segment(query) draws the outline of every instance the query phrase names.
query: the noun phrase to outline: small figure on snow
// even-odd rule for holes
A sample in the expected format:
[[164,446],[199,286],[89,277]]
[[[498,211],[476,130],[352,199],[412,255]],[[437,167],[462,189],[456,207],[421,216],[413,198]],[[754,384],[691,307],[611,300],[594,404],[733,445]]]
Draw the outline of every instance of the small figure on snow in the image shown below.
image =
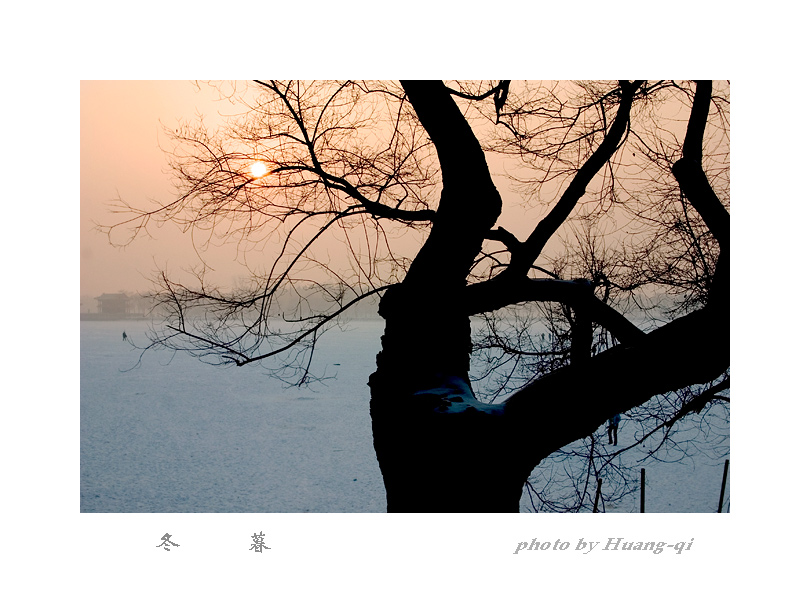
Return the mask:
[[615,446],[618,444],[617,439],[617,434],[619,423],[621,417],[620,414],[616,414],[610,418],[608,425],[608,432],[609,444],[613,444]]
[[127,339],[127,335],[125,331],[123,333],[123,341],[126,341]]

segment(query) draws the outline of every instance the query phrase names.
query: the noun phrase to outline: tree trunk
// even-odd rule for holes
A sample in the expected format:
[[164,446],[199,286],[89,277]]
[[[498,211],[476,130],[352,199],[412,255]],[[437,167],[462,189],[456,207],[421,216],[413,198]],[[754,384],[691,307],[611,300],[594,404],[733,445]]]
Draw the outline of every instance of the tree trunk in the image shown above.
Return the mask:
[[371,414],[375,448],[386,488],[389,512],[518,512],[523,484],[534,467],[532,463],[520,463],[521,456],[516,453],[517,432],[503,413],[503,406],[487,405],[476,401],[469,386],[466,368],[460,369],[452,358],[443,355],[452,351],[447,343],[465,334],[469,340],[469,325],[452,333],[446,327],[438,328],[411,318],[408,328],[421,327],[426,331],[418,344],[408,342],[398,330],[399,320],[389,321],[383,338],[384,348],[378,356],[378,370],[370,377],[371,397]]
[[386,320],[383,348],[377,358],[377,371],[370,377],[372,425],[376,452],[386,488],[389,512],[518,512],[523,485],[545,450],[542,446],[525,447],[526,431],[504,413],[504,406],[485,404],[475,399],[469,384],[470,324],[463,307],[448,294],[432,303],[424,295],[419,299],[400,286],[384,295],[380,310]]
[[382,352],[377,357],[377,371],[370,377],[372,421],[375,447],[387,491],[389,512],[517,511],[523,484],[534,465],[520,464],[510,450],[514,431],[510,431],[501,406],[486,406],[476,401],[469,386],[470,324],[464,295],[468,271],[480,251],[485,234],[491,229],[501,212],[501,200],[489,174],[483,151],[463,116],[441,81],[402,82],[408,98],[435,146],[442,170],[443,190],[431,232],[401,284],[387,291],[380,304],[380,314],[386,321]]
[[523,485],[533,469],[532,465],[518,466],[511,455],[512,445],[504,417],[480,413],[444,413],[430,408],[426,401],[417,401],[387,409],[372,395],[372,418],[375,446],[385,485],[389,512],[518,512]]

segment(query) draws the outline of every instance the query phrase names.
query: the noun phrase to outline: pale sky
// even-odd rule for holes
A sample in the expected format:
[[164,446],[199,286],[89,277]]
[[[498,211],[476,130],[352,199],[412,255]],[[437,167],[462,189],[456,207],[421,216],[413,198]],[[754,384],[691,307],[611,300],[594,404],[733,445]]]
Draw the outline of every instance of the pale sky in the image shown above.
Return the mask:
[[[103,293],[148,291],[152,287],[150,279],[157,270],[167,269],[174,280],[185,269],[203,263],[190,234],[184,234],[173,224],[147,227],[152,238],[142,235],[124,248],[111,245],[106,234],[94,230],[95,223],[112,224],[125,218],[112,212],[112,202],[118,197],[135,206],[148,207],[154,199],[165,204],[176,196],[167,156],[162,149],[170,147],[162,126],[174,127],[181,121],[194,120],[203,114],[207,127],[216,129],[223,121],[223,115],[239,113],[240,108],[221,98],[215,89],[203,83],[198,85],[188,81],[82,81],[80,85],[81,185],[80,283],[82,296],[93,298]],[[523,240],[544,214],[545,206],[536,206],[528,213],[511,192],[509,184],[502,176],[504,163],[511,160],[494,157],[490,162],[490,170],[503,198],[504,210],[499,223]],[[236,261],[238,254],[234,245],[210,248],[202,256],[210,270],[208,278],[222,287],[233,286],[246,272]],[[112,237],[120,243],[126,234],[122,231]],[[332,250],[328,257],[335,258],[337,250]]]
[[[147,290],[150,284],[142,276],[149,276],[157,268],[167,265],[172,270],[196,261],[189,237],[172,227],[150,228],[155,240],[140,238],[123,249],[111,246],[106,235],[93,230],[94,222],[108,223],[118,219],[110,212],[109,203],[119,196],[130,203],[145,206],[153,199],[165,201],[173,196],[173,187],[166,157],[160,145],[167,146],[161,125],[173,125],[179,121],[196,118],[198,111],[214,126],[219,117],[216,109],[225,109],[230,106],[217,101],[214,92],[207,87],[199,88],[189,81],[81,81],[81,294],[95,297],[104,292]],[[225,262],[212,253],[210,258],[225,267]]]
[[[239,108],[221,99],[215,90],[204,84],[196,85],[189,81],[81,81],[81,255],[80,259],[81,295],[93,298],[103,293],[148,291],[151,286],[149,279],[156,270],[165,268],[176,274],[189,266],[201,263],[200,256],[193,250],[191,237],[169,223],[160,229],[155,224],[149,227],[153,240],[143,235],[124,248],[111,246],[106,235],[94,229],[96,223],[109,224],[122,219],[111,212],[111,202],[119,196],[131,204],[147,207],[155,199],[165,203],[175,196],[167,158],[162,149],[168,147],[168,141],[162,129],[162,125],[173,126],[179,121],[193,119],[203,113],[207,125],[213,128],[223,121],[222,114],[239,112]],[[504,214],[499,224],[508,219],[508,229],[524,239],[538,219],[537,210],[529,218],[509,195],[508,183],[500,175],[503,167],[491,162],[490,169],[504,199]],[[221,285],[231,285],[244,274],[244,269],[235,261],[237,254],[234,247],[211,248],[203,254],[206,265],[214,267],[210,278]],[[115,237],[123,239],[123,232]]]

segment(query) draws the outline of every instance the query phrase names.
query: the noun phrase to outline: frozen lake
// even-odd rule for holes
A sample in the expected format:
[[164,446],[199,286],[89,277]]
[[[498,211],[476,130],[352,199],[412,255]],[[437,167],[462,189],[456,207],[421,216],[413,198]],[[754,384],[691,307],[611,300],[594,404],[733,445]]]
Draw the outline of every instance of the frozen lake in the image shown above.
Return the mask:
[[[136,362],[139,353],[121,339],[124,330],[136,344],[145,345],[144,322],[81,322],[81,508],[82,512],[385,512],[385,492],[373,449],[366,382],[379,345],[379,324],[355,323],[351,332],[326,337],[317,364],[337,374],[337,380],[311,389],[291,389],[268,379],[262,367],[213,367],[183,354],[171,359],[168,352],[148,352],[139,368],[122,373]],[[329,348],[329,339],[347,338],[352,347]]]
[[[112,322],[88,321],[81,322],[81,512],[229,512],[248,513],[281,512],[385,512],[385,492],[373,448],[366,381],[373,370],[383,324],[379,321],[351,321],[348,331],[333,330],[324,335],[313,366],[337,377],[333,381],[306,389],[287,388],[268,378],[262,367],[214,367],[184,355],[150,351],[135,369],[139,353],[121,338],[124,330],[137,345],[145,345],[146,322],[129,320]],[[646,464],[647,478],[646,512],[716,512],[722,476],[722,461],[700,457],[686,464]],[[638,494],[607,510],[615,512],[638,511]]]

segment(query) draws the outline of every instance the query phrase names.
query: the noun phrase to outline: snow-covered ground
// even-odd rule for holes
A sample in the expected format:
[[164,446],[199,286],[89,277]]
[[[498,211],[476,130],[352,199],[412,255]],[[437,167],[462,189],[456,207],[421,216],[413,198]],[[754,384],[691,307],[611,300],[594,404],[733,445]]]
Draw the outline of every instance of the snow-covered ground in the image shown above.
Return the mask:
[[[305,389],[287,388],[268,378],[262,367],[212,367],[182,354],[172,357],[166,352],[149,352],[134,369],[139,353],[121,338],[124,330],[137,345],[145,345],[145,321],[81,322],[81,512],[352,512],[373,513],[385,511],[385,492],[373,448],[366,381],[373,368],[383,327],[380,321],[353,321],[346,332],[335,330],[323,336],[314,366],[336,376],[334,380]],[[647,464],[646,512],[716,512],[722,476],[722,461],[699,457],[685,464]],[[638,493],[607,511],[631,512],[638,511]]]

